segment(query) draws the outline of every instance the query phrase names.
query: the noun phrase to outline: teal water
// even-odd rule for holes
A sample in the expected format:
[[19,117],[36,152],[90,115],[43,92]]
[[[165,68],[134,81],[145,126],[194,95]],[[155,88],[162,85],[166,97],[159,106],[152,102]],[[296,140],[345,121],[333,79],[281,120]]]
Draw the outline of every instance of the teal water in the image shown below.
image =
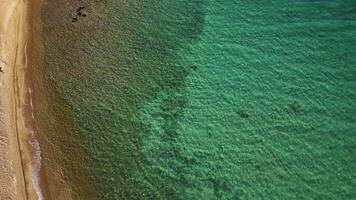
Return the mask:
[[[71,186],[74,199],[353,199],[356,195],[356,3],[348,0],[322,1],[251,1],[229,0],[163,1],[109,0],[101,1],[87,0],[72,2],[73,1],[45,1],[42,14],[44,37],[44,64],[41,77],[48,85],[46,115],[41,115],[40,140],[43,151],[44,166],[58,166]],[[78,6],[85,6],[86,17],[79,17],[77,22],[71,22]],[[45,109],[40,104],[37,109]]]

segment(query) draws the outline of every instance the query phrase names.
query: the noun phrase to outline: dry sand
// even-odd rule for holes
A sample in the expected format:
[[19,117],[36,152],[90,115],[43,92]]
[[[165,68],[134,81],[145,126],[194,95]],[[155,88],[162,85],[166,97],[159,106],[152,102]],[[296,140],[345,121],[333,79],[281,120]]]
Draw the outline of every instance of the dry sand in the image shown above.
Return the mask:
[[37,182],[37,171],[40,157],[37,144],[33,137],[35,128],[33,126],[31,91],[28,74],[30,66],[27,59],[27,44],[31,38],[31,6],[36,2],[25,0],[0,0],[0,66],[3,72],[0,72],[0,200],[17,199],[21,200],[32,199],[42,199],[40,189]]

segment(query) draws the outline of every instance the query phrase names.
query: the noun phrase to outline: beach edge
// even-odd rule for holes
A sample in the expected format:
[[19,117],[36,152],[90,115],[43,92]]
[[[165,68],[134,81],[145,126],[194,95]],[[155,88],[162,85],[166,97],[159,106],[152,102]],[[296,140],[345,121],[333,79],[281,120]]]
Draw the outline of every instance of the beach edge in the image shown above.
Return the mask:
[[2,156],[1,161],[5,164],[0,169],[1,179],[0,184],[4,191],[0,196],[1,199],[43,199],[41,188],[39,186],[40,151],[38,143],[35,138],[35,130],[32,101],[31,78],[31,64],[28,57],[29,51],[28,44],[33,42],[31,42],[33,31],[32,27],[35,22],[34,19],[36,14],[32,12],[34,7],[38,7],[42,3],[38,0],[32,1],[16,0],[18,1],[6,1],[0,3],[1,17],[1,27],[0,31],[1,35],[1,68],[2,70],[0,79],[1,83],[1,103],[0,107],[1,111],[1,138],[5,141],[0,147],[1,153],[7,156]]

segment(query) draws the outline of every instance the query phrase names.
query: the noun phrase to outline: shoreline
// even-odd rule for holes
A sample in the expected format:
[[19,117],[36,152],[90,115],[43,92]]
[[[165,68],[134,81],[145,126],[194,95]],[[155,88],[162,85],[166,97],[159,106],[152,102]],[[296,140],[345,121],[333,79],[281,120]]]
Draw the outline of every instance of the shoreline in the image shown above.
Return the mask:
[[0,152],[8,156],[1,157],[1,162],[6,163],[0,169],[0,186],[5,190],[0,195],[0,199],[43,199],[41,188],[39,186],[39,172],[41,163],[40,148],[35,137],[36,128],[34,124],[35,120],[33,113],[31,71],[31,63],[29,63],[28,53],[31,40],[33,18],[31,10],[33,5],[40,2],[19,0],[13,1],[9,0],[0,3],[0,22],[1,26],[0,31],[0,57],[2,61],[0,65],[3,72],[0,75],[0,82],[1,100],[0,104],[2,124],[0,128],[2,141],[6,141],[0,147]]

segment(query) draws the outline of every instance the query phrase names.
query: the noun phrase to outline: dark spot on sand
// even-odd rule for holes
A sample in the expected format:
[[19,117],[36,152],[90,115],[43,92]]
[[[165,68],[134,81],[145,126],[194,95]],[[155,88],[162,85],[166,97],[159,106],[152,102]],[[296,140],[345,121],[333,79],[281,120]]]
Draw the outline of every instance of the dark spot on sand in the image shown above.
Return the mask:
[[78,21],[79,17],[86,17],[87,15],[87,14],[84,9],[85,9],[85,6],[80,6],[82,7],[77,8],[75,15],[75,16],[76,17],[72,18],[72,22],[74,23]]
[[85,17],[87,15],[84,13],[83,12],[85,8],[84,6],[81,7],[79,7],[76,12],[77,14],[77,16],[81,16]]
[[80,6],[82,7],[77,8],[77,13],[80,13],[84,8],[85,10],[85,6]]

